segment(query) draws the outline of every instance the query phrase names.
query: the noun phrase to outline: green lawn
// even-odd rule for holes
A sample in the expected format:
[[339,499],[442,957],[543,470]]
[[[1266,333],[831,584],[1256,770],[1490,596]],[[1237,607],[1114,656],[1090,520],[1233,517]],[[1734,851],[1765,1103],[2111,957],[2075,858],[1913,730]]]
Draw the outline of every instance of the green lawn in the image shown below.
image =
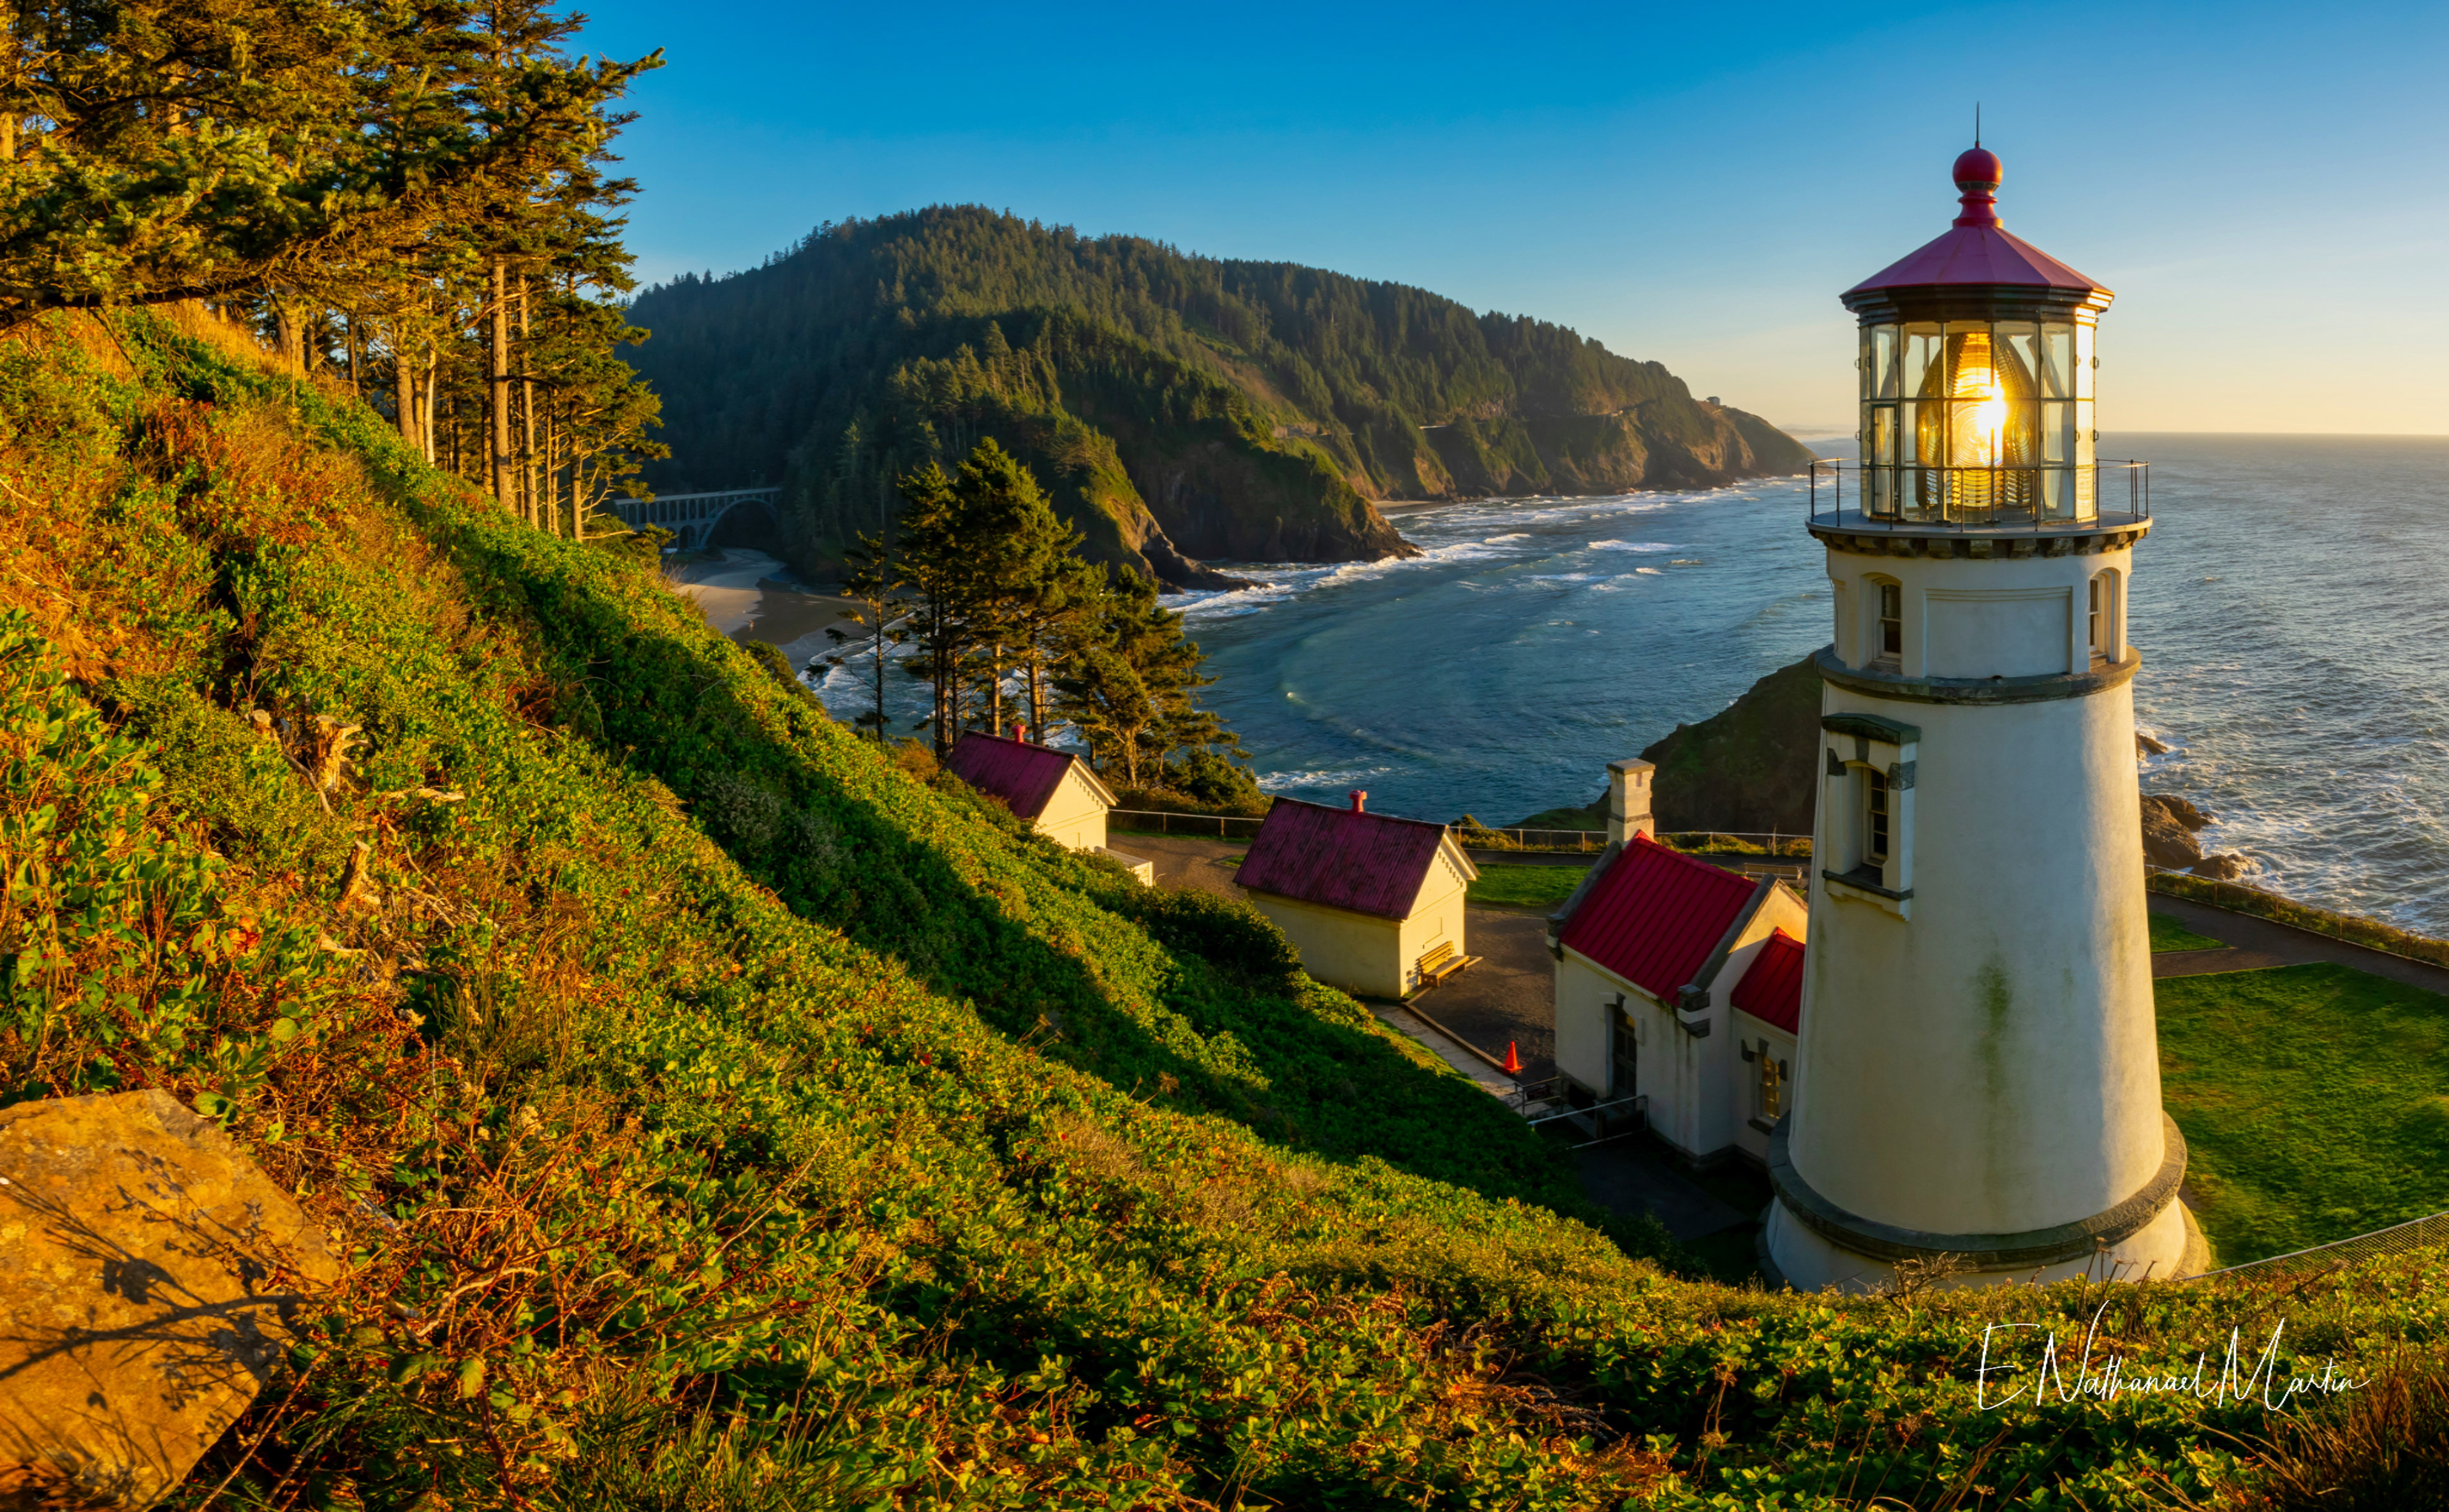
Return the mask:
[[1554,908],[1566,901],[1587,872],[1587,867],[1481,864],[1478,879],[1469,886],[1468,902],[1477,904]]
[[2152,911],[2149,916],[2150,945],[2152,952],[2187,951],[2224,947],[2224,942],[2192,932],[2171,916]]
[[2324,1243],[2449,1209],[2449,999],[2332,964],[2161,979],[2155,985],[2165,1104],[2189,1142],[2189,1191],[2222,1263],[2232,1264]]

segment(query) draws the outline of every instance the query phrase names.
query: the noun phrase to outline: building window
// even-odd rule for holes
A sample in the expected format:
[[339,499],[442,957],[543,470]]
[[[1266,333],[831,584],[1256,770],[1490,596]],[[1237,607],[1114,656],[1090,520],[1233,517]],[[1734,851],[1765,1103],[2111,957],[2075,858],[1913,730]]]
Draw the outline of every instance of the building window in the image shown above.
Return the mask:
[[1865,828],[1864,865],[1883,871],[1890,858],[1890,792],[1885,776],[1875,769],[1863,768]]
[[1620,997],[1615,1002],[1610,1014],[1611,1027],[1610,1081],[1610,1099],[1629,1099],[1637,1094],[1637,1053],[1635,1026]]
[[1902,643],[1901,586],[1892,583],[1881,583],[1878,585],[1878,660],[1894,662],[1900,660]]
[[2107,654],[2105,612],[2105,584],[2102,577],[2096,575],[2089,580],[2089,606],[2088,617],[2090,652],[2095,658],[2105,658]]
[[1770,1043],[1763,1040],[1758,1057],[1760,1072],[1758,1086],[1759,1117],[1764,1121],[1772,1123],[1782,1116],[1785,1080],[1782,1063],[1772,1056]]

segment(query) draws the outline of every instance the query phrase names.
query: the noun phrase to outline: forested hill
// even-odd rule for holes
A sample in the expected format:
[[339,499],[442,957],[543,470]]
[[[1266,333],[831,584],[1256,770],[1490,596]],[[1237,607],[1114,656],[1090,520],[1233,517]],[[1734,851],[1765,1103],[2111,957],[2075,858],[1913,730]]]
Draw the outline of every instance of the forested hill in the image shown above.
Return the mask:
[[893,477],[931,457],[949,459],[988,434],[1029,460],[1105,560],[1147,561],[1175,582],[1195,574],[1179,557],[1269,561],[1371,559],[1408,550],[1369,501],[1705,486],[1802,469],[1808,451],[1758,417],[1701,401],[1661,365],[1620,356],[1565,328],[1521,317],[1478,313],[1426,291],[1290,264],[1201,258],[1137,237],[1094,238],[963,205],[827,226],[762,268],[722,278],[687,277],[642,295],[631,315],[654,335],[631,359],[661,393],[671,457],[650,475],[662,492],[784,482],[793,557],[815,565],[889,516]]

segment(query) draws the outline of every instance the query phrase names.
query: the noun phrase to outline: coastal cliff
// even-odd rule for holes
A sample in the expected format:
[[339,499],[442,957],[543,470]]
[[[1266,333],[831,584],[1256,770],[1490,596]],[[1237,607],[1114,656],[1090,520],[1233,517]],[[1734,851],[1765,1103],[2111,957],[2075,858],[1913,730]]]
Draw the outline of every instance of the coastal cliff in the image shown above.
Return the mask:
[[856,537],[890,522],[897,476],[993,436],[1031,465],[1087,539],[1086,553],[1186,587],[1224,584],[1199,559],[1331,563],[1413,554],[1374,501],[1707,487],[1801,469],[1811,453],[1756,416],[1703,400],[1660,364],[1624,358],[1561,326],[1470,309],[1428,292],[1294,265],[1200,258],[1140,238],[1100,239],[965,205],[826,226],[762,267],[722,278],[688,277],[646,292],[631,312],[655,336],[630,359],[660,393],[670,457],[647,474],[663,493],[774,483],[784,486],[781,546],[802,572],[822,573]]

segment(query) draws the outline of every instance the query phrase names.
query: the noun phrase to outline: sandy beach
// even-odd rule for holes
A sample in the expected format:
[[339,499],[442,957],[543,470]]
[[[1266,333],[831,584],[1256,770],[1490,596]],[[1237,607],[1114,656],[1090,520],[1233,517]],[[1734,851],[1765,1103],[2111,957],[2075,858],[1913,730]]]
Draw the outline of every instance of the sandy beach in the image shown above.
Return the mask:
[[673,564],[667,570],[676,589],[693,601],[713,627],[740,641],[757,641],[775,645],[795,667],[804,668],[810,660],[834,649],[823,630],[852,618],[855,607],[849,600],[797,589],[779,580],[784,565],[768,554],[742,548],[725,548],[713,560]]

